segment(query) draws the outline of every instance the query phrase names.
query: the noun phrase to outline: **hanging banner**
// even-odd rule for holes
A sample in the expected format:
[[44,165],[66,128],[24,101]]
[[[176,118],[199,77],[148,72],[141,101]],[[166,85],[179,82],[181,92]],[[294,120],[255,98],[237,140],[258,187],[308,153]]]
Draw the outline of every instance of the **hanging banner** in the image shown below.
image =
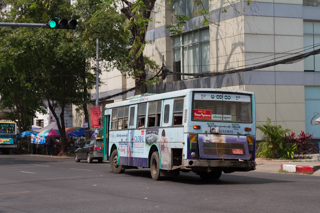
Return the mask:
[[90,107],[91,120],[92,124],[92,128],[101,127],[102,127],[101,116],[101,111],[100,106],[96,106],[98,107]]

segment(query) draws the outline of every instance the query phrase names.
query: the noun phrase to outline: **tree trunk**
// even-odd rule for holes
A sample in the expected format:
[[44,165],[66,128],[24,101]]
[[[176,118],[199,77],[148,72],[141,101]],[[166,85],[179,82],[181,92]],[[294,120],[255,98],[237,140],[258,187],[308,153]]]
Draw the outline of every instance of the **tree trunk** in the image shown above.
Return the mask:
[[83,108],[85,119],[84,117],[84,122],[88,124],[87,128],[85,128],[85,135],[86,139],[89,139],[90,137],[89,119],[88,106],[87,108],[88,93],[86,81],[85,64],[85,62],[84,61],[83,68],[83,75],[81,76],[83,83],[84,86],[83,91],[84,92],[83,97]]
[[48,104],[49,108],[56,120],[60,134],[60,140],[61,150],[61,154],[66,154],[67,152],[67,140],[65,132],[64,114],[65,107],[64,105],[59,107],[61,107],[60,119],[58,116],[55,111],[55,110],[49,100],[50,99],[46,99],[48,100]]
[[[146,79],[145,66],[143,58],[143,52],[137,57],[140,48],[138,48],[135,52],[133,59],[130,64],[133,70],[135,78],[135,95],[142,94],[147,93]],[[143,44],[145,44],[145,38],[147,30],[147,25],[143,27],[146,29],[140,29],[138,25],[133,25],[131,29],[130,29],[134,40]],[[139,18],[139,13],[133,12],[132,11],[133,7],[135,7],[137,2],[136,0],[134,4],[126,0],[121,1],[127,5],[127,7],[122,7],[121,11],[127,18],[130,21],[132,18],[136,20]],[[145,7],[140,7],[139,12],[141,12],[142,16],[145,22],[148,22],[149,18],[150,18],[151,12],[155,4],[156,0],[144,0],[144,3],[143,1]]]

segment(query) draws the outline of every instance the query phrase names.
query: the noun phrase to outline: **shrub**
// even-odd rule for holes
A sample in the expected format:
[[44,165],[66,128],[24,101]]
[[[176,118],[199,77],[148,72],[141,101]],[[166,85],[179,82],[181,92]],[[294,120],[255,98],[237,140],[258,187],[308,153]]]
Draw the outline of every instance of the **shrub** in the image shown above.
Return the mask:
[[290,131],[290,129],[283,129],[281,125],[271,125],[271,120],[272,119],[268,118],[264,125],[258,125],[257,128],[262,131],[263,135],[263,139],[264,141],[259,144],[257,152],[257,157],[264,157],[271,158],[286,157],[288,152],[290,152],[289,156],[291,156],[292,151],[294,147],[288,147],[288,146],[286,142],[286,133]]
[[292,144],[297,146],[296,153],[299,155],[304,155],[311,151],[315,151],[316,148],[314,144],[310,145],[310,142],[312,138],[313,134],[309,134],[304,132],[305,131],[301,131],[301,133],[297,136],[296,137],[295,133],[291,133],[290,135],[286,136],[286,139],[287,143]]

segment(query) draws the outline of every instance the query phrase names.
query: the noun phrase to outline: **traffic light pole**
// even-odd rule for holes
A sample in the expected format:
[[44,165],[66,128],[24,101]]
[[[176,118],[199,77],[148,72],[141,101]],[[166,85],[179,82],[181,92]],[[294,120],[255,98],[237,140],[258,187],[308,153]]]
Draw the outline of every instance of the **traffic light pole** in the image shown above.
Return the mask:
[[38,28],[48,28],[47,24],[43,24],[27,23],[16,23],[4,22],[0,22],[0,26],[11,27],[23,27]]

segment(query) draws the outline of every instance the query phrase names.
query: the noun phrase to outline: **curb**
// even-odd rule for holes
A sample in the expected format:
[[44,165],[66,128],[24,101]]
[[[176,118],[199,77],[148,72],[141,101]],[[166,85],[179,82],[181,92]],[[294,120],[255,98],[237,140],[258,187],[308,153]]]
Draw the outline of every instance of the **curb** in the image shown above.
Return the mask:
[[288,164],[281,164],[281,170],[282,170],[293,173],[305,173],[312,174],[317,170],[320,168],[320,166],[300,166]]

